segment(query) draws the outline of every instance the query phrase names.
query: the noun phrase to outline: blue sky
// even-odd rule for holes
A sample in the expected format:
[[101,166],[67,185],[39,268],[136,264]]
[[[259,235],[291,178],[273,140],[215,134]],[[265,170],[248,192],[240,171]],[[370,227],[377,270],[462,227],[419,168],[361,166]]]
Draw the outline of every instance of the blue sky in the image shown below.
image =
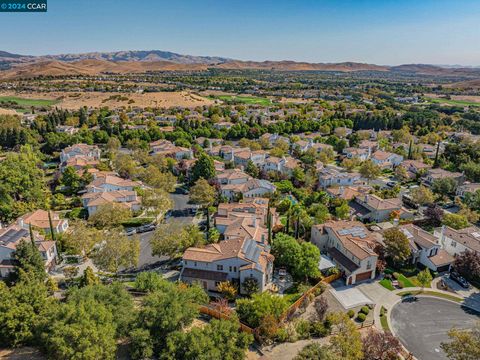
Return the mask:
[[48,0],[48,13],[0,13],[0,50],[31,55],[102,51],[158,49],[193,55],[214,55],[246,60],[290,60],[316,62],[354,61],[381,64],[419,63],[480,65],[480,1],[454,0],[339,0],[243,1],[221,0],[215,1],[191,0],[156,1],[138,0]]

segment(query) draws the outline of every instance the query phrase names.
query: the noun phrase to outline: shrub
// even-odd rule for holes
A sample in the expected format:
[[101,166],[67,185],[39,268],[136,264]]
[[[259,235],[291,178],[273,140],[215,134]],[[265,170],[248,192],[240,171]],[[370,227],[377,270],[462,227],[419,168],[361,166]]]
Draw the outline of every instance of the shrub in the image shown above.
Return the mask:
[[370,314],[369,313],[369,308],[367,306],[363,306],[360,311],[362,313],[366,315]]
[[360,313],[357,315],[357,319],[358,321],[363,323],[366,319],[366,315],[364,313]]
[[315,288],[313,292],[313,293],[315,296],[316,297],[322,294],[326,289],[326,285],[324,283],[320,283],[320,285]]
[[299,339],[308,339],[310,336],[311,325],[310,321],[302,319],[299,319],[295,324],[295,330],[297,334]]
[[353,318],[355,314],[355,311],[351,309],[351,310],[348,311],[347,314],[349,317],[349,318]]
[[310,333],[311,335],[317,337],[325,337],[329,335],[330,335],[330,328],[325,326],[324,322],[321,321],[311,322]]
[[137,328],[130,333],[131,337],[130,354],[132,359],[147,359],[152,357],[153,353],[153,341],[148,330]]
[[401,275],[397,272],[393,272],[393,276],[397,281],[398,279],[400,276]]
[[283,328],[279,328],[277,331],[276,336],[276,340],[279,342],[287,342],[289,339],[289,334],[287,330],[288,329]]

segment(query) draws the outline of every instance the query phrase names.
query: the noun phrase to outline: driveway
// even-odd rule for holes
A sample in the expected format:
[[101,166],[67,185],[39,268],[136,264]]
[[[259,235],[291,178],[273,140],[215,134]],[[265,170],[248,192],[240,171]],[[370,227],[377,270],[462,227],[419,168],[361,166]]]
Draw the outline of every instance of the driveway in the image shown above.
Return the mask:
[[423,360],[440,360],[447,359],[446,354],[441,350],[440,343],[449,341],[448,332],[452,327],[463,328],[472,328],[480,318],[479,314],[456,303],[441,299],[426,297],[418,297],[416,301],[402,301],[395,305],[391,311],[391,327],[395,335],[397,335],[406,348],[417,358]]
[[[476,309],[480,309],[480,290],[472,286],[468,289],[463,288],[456,282],[450,279],[447,275],[443,275],[441,278],[446,284],[449,288],[462,297],[465,298],[464,304],[471,307]],[[435,284],[439,281],[435,279]]]
[[330,293],[335,297],[338,302],[340,302],[344,309],[348,310],[349,309],[368,304],[372,304],[375,302],[358,289],[358,287],[354,285],[348,286],[336,286],[329,289]]

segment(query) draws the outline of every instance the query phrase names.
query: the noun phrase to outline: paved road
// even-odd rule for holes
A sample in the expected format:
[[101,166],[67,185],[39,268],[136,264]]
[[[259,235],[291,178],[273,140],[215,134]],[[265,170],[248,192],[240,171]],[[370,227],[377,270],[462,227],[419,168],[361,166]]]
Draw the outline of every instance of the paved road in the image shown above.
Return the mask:
[[[182,194],[177,192],[170,195],[174,203],[172,215],[167,221],[179,221],[183,223],[187,224],[192,222],[194,218],[191,214],[187,214],[186,210],[194,206],[188,204],[188,195]],[[152,236],[154,232],[148,232],[146,233],[138,234],[140,241],[140,251],[139,262],[138,266],[139,268],[162,261],[168,260],[168,257],[164,256],[152,256],[151,252],[151,248],[149,240]]]
[[400,339],[407,349],[412,352],[415,357],[421,360],[437,360],[448,359],[440,347],[441,342],[445,342],[449,340],[447,333],[452,327],[463,328],[472,328],[480,318],[479,314],[450,301],[426,297],[419,297],[417,301],[413,302],[403,301],[394,306],[391,312],[391,324],[393,331]]

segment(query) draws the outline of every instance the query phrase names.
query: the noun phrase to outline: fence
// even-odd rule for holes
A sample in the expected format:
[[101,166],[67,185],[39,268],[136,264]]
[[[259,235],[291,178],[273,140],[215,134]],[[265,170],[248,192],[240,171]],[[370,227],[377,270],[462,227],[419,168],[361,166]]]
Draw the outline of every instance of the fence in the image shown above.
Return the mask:
[[[217,319],[223,319],[227,320],[230,319],[230,316],[217,310],[207,306],[200,306],[199,311],[203,314],[213,317]],[[240,323],[240,330],[247,333],[251,334],[256,335],[256,331],[250,327],[242,323]]]
[[293,303],[282,315],[280,319],[282,321],[287,320],[291,317],[310,295],[310,294],[314,293],[317,289],[323,285],[328,284],[340,278],[342,274],[336,274],[328,276],[320,281],[315,285],[302,294],[302,296]]

